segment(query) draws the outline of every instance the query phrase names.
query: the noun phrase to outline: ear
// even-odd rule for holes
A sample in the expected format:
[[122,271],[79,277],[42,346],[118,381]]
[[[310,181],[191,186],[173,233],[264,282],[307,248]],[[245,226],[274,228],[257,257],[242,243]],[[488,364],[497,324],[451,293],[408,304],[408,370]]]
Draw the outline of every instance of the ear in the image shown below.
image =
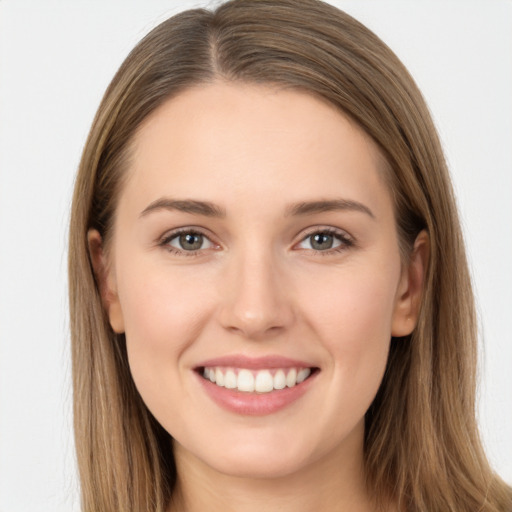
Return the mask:
[[428,266],[429,250],[430,244],[427,232],[423,230],[418,235],[415,241],[408,263],[403,269],[395,300],[395,305],[392,322],[392,330],[391,335],[395,337],[402,337],[411,334],[417,323],[420,307],[426,272]]
[[109,265],[107,259],[103,246],[103,242],[100,233],[94,229],[88,230],[88,241],[89,251],[97,283],[102,300],[102,304],[108,315],[111,327],[115,333],[124,333],[124,320],[118,295],[117,290],[114,273],[111,265]]

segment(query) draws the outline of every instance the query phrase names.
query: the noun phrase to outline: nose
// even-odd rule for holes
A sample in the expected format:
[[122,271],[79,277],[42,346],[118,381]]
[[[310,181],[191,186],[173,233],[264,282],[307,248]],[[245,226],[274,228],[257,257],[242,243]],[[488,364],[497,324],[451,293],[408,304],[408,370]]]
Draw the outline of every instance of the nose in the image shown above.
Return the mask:
[[260,340],[275,336],[287,329],[295,319],[294,310],[291,298],[293,294],[282,269],[270,255],[260,252],[234,258],[227,271],[228,277],[222,284],[221,295],[221,305],[219,315],[220,322],[225,329],[249,339]]

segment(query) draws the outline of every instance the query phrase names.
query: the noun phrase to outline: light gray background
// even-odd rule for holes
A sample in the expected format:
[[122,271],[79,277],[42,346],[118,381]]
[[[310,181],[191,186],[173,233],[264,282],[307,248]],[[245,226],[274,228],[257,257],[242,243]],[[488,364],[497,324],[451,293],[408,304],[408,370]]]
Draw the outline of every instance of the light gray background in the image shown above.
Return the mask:
[[[152,27],[173,13],[202,3],[189,1],[48,1],[0,0],[0,512],[65,512],[79,510],[71,427],[71,399],[66,286],[66,235],[73,178],[89,126],[107,83],[131,48]],[[461,209],[480,311],[482,347],[479,417],[489,457],[499,473],[512,483],[512,200],[512,2],[503,0],[459,1],[415,1],[349,0],[334,2],[378,33],[405,62],[425,94],[444,143]]]

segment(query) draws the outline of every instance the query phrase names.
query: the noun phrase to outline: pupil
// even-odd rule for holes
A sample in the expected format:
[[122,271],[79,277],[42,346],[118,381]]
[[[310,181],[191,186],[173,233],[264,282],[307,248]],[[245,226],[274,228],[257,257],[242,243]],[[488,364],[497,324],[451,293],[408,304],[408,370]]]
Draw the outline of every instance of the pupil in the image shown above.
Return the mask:
[[180,245],[185,249],[196,250],[201,248],[202,242],[202,235],[198,234],[190,234],[186,234],[180,235]]
[[317,234],[313,236],[313,241],[312,245],[314,249],[327,249],[332,247],[333,240],[333,236],[332,235],[324,234]]

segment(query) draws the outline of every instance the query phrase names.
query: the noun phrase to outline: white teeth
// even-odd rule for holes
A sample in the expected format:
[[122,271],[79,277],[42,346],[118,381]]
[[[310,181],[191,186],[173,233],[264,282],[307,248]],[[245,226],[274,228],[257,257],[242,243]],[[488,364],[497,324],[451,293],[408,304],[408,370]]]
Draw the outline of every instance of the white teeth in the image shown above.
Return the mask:
[[255,391],[260,392],[271,392],[274,388],[274,383],[273,378],[270,372],[266,370],[262,371],[259,371],[256,376],[255,383]]
[[278,370],[274,376],[273,383],[273,388],[277,390],[278,390],[282,389],[286,387],[286,378],[285,374],[283,370]]
[[297,381],[296,379],[297,384],[301,383],[302,382],[310,375],[311,371],[309,368],[304,368],[299,371],[297,375]]
[[228,370],[225,375],[224,382],[225,387],[229,389],[232,389],[237,388],[237,377],[234,371],[232,370]]
[[286,383],[287,387],[292,387],[296,385],[296,382],[297,372],[295,368],[292,368],[288,373],[286,377]]
[[249,392],[268,393],[274,390],[281,390],[286,387],[291,388],[301,383],[309,377],[311,373],[311,368],[298,368],[270,370],[266,369],[260,370],[238,369],[218,367],[203,368],[203,377],[219,386],[244,392]]
[[238,374],[237,387],[239,391],[252,392],[254,391],[255,381],[253,374],[249,370],[241,369]]
[[224,386],[224,375],[220,369],[218,367],[215,372],[215,381],[218,386]]

